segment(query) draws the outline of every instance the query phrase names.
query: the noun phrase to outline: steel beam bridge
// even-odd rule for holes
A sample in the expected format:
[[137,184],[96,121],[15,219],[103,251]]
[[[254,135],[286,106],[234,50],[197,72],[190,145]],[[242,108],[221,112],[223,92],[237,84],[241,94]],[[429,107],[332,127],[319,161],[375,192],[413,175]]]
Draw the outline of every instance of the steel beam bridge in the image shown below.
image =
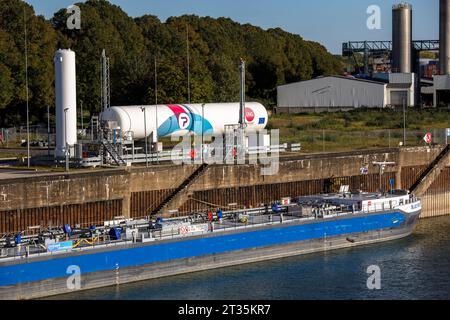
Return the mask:
[[[357,59],[356,61],[355,53],[364,53],[364,70],[367,75],[369,71],[369,55],[373,55],[388,54],[392,51],[392,41],[351,41],[343,43],[342,48],[342,56],[349,57],[353,56],[355,60],[355,65],[358,66]],[[413,40],[413,46],[414,56],[419,60],[419,53],[423,51],[439,51],[439,40]]]
[[[356,53],[383,53],[392,51],[392,41],[351,41],[342,44],[342,52],[343,56],[350,56]],[[413,46],[414,50],[419,51],[435,51],[439,50],[439,40],[417,40],[413,42]]]

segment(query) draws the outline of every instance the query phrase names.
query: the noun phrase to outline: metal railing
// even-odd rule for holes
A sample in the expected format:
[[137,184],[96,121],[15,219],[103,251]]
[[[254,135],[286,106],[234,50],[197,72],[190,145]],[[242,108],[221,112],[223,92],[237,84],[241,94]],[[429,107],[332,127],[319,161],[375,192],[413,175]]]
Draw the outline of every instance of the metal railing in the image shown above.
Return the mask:
[[[202,155],[197,152],[193,158],[190,148],[189,150],[169,150],[156,153],[156,152],[146,154],[144,153],[139,153],[122,155],[121,158],[125,163],[142,164],[147,162],[155,164],[158,164],[162,162],[185,163],[195,162],[196,163],[207,163],[216,159],[214,155],[208,156]],[[286,144],[263,147],[255,147],[245,148],[246,156],[267,155],[289,152],[297,152],[301,150],[301,143],[292,144],[284,143]],[[92,157],[90,158],[82,159],[80,165],[85,167],[98,166],[102,165],[101,157]],[[223,149],[216,149],[215,151],[222,155]],[[223,159],[224,163],[225,159]]]
[[107,236],[107,240],[101,243],[100,242],[96,243],[95,242],[91,245],[86,246],[82,246],[75,248],[64,250],[53,251],[49,251],[42,245],[30,246],[31,249],[35,249],[37,251],[31,251],[27,252],[26,246],[22,245],[12,248],[4,248],[0,249],[0,262],[4,262],[21,260],[32,259],[42,257],[49,257],[57,256],[74,252],[82,252],[91,250],[95,249],[115,247],[119,246],[123,246],[135,243],[131,240],[127,239],[119,240],[115,241],[111,240],[109,236]]
[[361,212],[365,214],[372,213],[383,212],[388,210],[391,211],[406,205],[415,204],[420,202],[420,199],[416,198],[417,197],[414,197],[407,199],[394,204],[390,202],[383,202],[380,206],[376,206],[362,207]]

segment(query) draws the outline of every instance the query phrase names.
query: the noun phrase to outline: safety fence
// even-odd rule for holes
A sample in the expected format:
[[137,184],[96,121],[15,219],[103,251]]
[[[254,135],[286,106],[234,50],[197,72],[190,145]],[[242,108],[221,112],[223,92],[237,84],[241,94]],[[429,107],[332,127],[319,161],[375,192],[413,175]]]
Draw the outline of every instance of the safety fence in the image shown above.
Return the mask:
[[450,143],[450,131],[447,129],[410,130],[396,129],[372,130],[332,130],[327,129],[298,131],[295,129],[284,128],[280,133],[280,137],[281,141],[293,141],[301,143],[303,153],[332,152],[369,149],[370,148],[393,148],[401,146],[412,147],[423,146],[437,144],[446,144]]
[[55,144],[55,128],[49,128],[39,125],[34,125],[29,127],[28,131],[26,126],[15,127],[5,128],[0,128],[0,147],[15,147],[26,146],[27,140],[29,134],[30,144],[33,147],[47,147],[49,141],[51,146]]

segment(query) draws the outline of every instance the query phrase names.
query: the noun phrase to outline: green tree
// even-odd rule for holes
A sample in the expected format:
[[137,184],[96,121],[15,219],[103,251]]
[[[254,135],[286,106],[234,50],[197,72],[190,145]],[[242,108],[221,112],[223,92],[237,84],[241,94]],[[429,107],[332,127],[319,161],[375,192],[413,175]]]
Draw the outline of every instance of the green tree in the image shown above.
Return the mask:
[[140,29],[132,18],[127,15],[121,8],[104,0],[92,0],[84,3],[78,3],[82,13],[81,30],[67,30],[66,25],[68,15],[65,9],[58,11],[52,20],[54,26],[64,35],[69,38],[72,49],[77,53],[77,63],[78,96],[84,101],[87,108],[93,112],[99,112],[101,107],[100,98],[100,60],[101,54],[104,48],[110,60],[111,88],[111,104],[129,104],[140,103],[145,95],[140,85],[135,82],[137,76],[132,73],[138,69],[148,69],[146,54],[145,40]]
[[153,15],[132,18],[119,7],[105,0],[90,0],[77,4],[82,11],[81,30],[69,30],[66,25],[68,14],[65,9],[58,10],[50,21],[35,15],[32,7],[20,0],[0,0],[0,125],[22,124],[25,115],[24,9],[26,13],[28,29],[30,111],[34,122],[45,119],[47,105],[54,106],[54,75],[53,58],[56,48],[70,48],[76,52],[77,62],[77,89],[78,99],[83,101],[84,109],[96,114],[101,110],[100,57],[104,48],[110,60],[111,90],[111,105],[152,104],[155,100],[154,80],[155,76],[154,61],[156,57],[158,68],[158,99],[160,103],[184,103],[188,101],[187,40],[189,40],[190,94],[192,103],[239,101],[239,74],[238,67],[240,58],[245,59],[248,67],[246,77],[247,99],[260,101],[270,106],[275,104],[277,85],[309,79],[320,75],[340,73],[344,63],[339,58],[332,55],[320,44],[304,40],[300,36],[286,32],[279,28],[266,30],[249,24],[242,25],[227,18],[200,17],[191,15],[170,18],[163,22]]
[[[22,1],[16,0],[0,0],[0,62],[3,66],[1,80],[4,84],[0,90],[3,110],[0,114],[0,122],[4,125],[11,125],[15,122],[24,123],[26,98],[25,91],[25,16],[27,25],[28,55],[29,93],[30,113],[32,122],[40,121],[44,116],[48,105],[54,105],[54,95],[53,84],[54,80],[53,61],[53,55],[57,45],[58,36],[52,25],[41,16],[36,16],[32,7]],[[11,92],[14,98],[9,100]]]

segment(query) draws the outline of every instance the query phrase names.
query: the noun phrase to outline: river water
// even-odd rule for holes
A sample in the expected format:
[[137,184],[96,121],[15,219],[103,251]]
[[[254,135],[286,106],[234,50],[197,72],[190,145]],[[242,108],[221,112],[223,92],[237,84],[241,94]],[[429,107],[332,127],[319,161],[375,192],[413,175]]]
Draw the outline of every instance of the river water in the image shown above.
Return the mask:
[[[181,300],[213,299],[222,300],[257,300],[338,299],[450,299],[450,217],[421,220],[418,224],[414,234],[406,239],[361,247],[308,255],[240,266],[135,283],[58,296],[52,299],[71,299],[106,300],[117,299],[126,300],[130,299]],[[368,277],[367,268],[374,265],[379,266],[381,274],[381,290],[369,290],[367,286]]]

